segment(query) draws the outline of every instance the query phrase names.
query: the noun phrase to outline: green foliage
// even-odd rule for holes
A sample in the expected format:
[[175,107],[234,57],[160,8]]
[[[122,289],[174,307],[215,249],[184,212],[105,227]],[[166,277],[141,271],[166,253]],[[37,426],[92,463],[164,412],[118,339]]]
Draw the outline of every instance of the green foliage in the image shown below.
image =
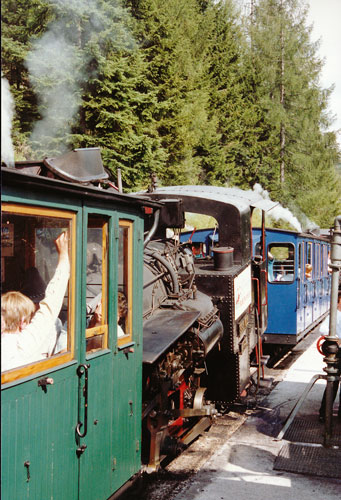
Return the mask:
[[322,226],[329,226],[341,209],[341,177],[334,168],[340,160],[335,134],[326,131],[331,123],[327,108],[331,89],[322,89],[318,83],[322,64],[317,55],[317,45],[311,42],[305,5],[297,0],[255,0],[254,18],[243,24],[235,6],[235,0],[86,0],[3,0],[2,5],[2,71],[10,83],[16,107],[13,135],[17,159],[59,154],[63,148],[100,146],[104,163],[114,176],[120,167],[125,189],[135,190],[147,187],[151,173],[156,173],[162,184],[197,184],[234,185],[248,189],[258,182],[277,200],[289,207],[300,219],[302,212]]
[[33,91],[30,84],[27,70],[25,66],[25,60],[31,48],[31,41],[32,37],[41,35],[44,32],[46,24],[51,17],[51,13],[48,4],[41,0],[6,0],[2,1],[1,16],[2,25],[1,28],[1,65],[2,73],[10,83],[11,87],[11,91],[15,101],[16,114],[13,126],[15,145],[20,148],[22,141],[25,141],[34,121],[38,119],[37,98]]

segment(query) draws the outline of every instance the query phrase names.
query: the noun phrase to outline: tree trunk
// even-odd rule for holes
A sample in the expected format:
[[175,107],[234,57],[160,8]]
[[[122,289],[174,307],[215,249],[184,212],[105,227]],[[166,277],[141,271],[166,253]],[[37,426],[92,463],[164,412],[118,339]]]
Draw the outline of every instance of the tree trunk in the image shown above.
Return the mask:
[[[280,75],[281,73],[280,83],[280,103],[282,108],[284,108],[285,93],[284,78],[285,65],[284,58],[284,30],[282,25],[280,37],[281,41],[281,68]],[[285,179],[285,162],[284,158],[285,154],[285,126],[282,120],[280,127],[280,182],[283,186]],[[282,0],[281,2],[281,11],[282,9]]]

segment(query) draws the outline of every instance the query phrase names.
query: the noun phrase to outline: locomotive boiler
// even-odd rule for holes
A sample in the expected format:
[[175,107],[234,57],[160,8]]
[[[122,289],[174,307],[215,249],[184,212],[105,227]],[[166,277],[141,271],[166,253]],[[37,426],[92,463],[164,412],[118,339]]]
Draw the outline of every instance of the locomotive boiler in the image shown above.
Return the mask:
[[[217,349],[223,333],[223,327],[218,315],[218,310],[213,304],[211,298],[197,289],[195,282],[194,254],[189,249],[175,240],[166,238],[146,241],[144,253],[143,334],[143,404],[142,413],[144,437],[142,441],[144,458],[148,465],[149,470],[157,469],[163,457],[175,454],[211,425],[216,409],[205,398],[206,388],[201,381],[207,372],[207,362],[212,352]],[[178,220],[173,216],[172,226],[182,225],[182,219]],[[161,217],[160,224],[164,222]]]

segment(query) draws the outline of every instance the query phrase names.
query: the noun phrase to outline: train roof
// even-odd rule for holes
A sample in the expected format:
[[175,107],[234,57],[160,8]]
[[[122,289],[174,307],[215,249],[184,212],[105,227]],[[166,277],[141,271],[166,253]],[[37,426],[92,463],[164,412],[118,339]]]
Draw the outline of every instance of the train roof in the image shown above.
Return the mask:
[[237,188],[228,188],[213,186],[189,186],[182,186],[160,187],[150,193],[144,193],[144,195],[156,200],[167,202],[177,199],[181,200],[181,209],[182,213],[189,212],[209,215],[213,217],[219,222],[220,246],[229,246],[234,248],[234,259],[236,263],[243,265],[249,262],[250,254],[250,213],[252,207],[256,207],[266,211],[278,205],[270,200],[264,200],[260,194],[252,191],[243,191]]
[[201,198],[235,206],[241,213],[250,207],[257,208],[268,211],[278,205],[278,203],[264,198],[258,193],[252,190],[244,191],[238,188],[219,187],[215,186],[193,185],[182,185],[178,186],[159,187],[151,193],[145,193],[149,196],[156,197],[164,195]]
[[[42,162],[34,162],[18,162],[16,165],[20,168],[10,167],[1,167],[2,184],[14,187],[24,186],[26,188],[32,188],[44,191],[53,188],[54,192],[59,192],[65,195],[68,194],[88,197],[101,200],[114,201],[132,206],[147,206],[157,208],[163,204],[143,197],[138,197],[132,194],[123,194],[112,188],[106,189],[89,184],[85,185],[64,180],[58,178],[54,178],[38,175],[34,172],[33,166],[40,166]],[[28,168],[21,168],[25,165]]]
[[[280,234],[291,234],[298,237],[312,239],[317,239],[321,240],[330,241],[330,232],[328,229],[328,234],[326,231],[322,231],[319,227],[317,227],[312,231],[304,231],[300,232],[293,230],[286,229],[280,228],[270,228],[266,227],[266,231]],[[261,228],[259,227],[255,227],[252,229],[259,230],[260,232]]]

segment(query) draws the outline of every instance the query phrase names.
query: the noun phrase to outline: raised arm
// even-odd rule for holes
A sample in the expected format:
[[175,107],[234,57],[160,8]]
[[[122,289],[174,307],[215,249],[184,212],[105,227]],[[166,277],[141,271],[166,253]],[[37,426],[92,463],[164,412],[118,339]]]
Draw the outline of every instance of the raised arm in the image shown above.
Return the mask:
[[20,341],[20,348],[28,353],[33,351],[39,349],[46,340],[46,336],[53,327],[61,309],[69,278],[70,271],[70,267],[68,251],[68,244],[69,242],[67,232],[62,232],[55,241],[56,248],[58,253],[58,263],[55,272],[46,289],[44,298],[40,303],[38,309],[29,325],[21,332]]

